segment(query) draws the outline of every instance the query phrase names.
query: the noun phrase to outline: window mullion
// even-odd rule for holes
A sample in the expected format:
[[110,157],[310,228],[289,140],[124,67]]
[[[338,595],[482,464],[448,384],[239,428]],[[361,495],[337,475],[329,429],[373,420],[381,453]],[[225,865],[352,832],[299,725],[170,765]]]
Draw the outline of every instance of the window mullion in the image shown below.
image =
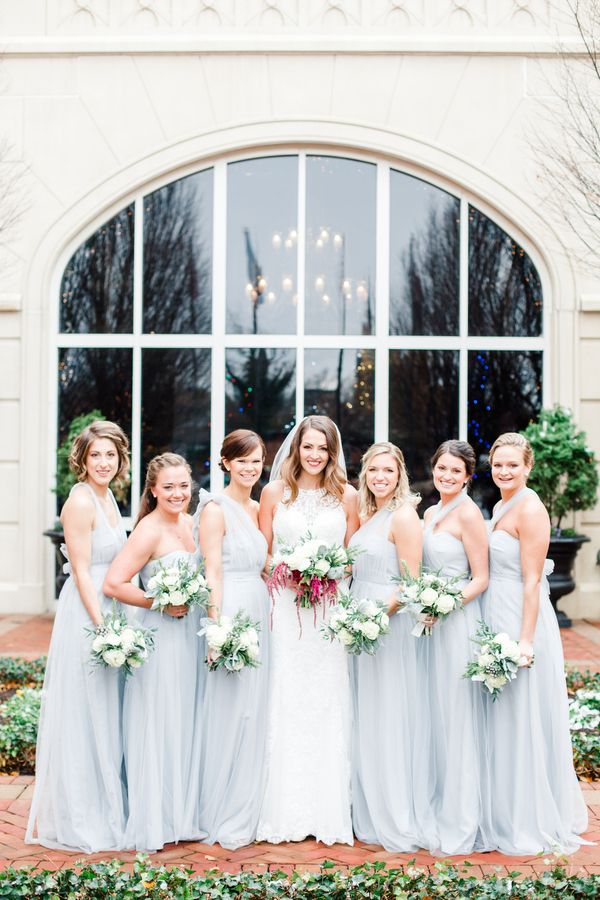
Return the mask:
[[297,247],[297,348],[296,363],[296,393],[295,416],[296,422],[300,421],[304,414],[304,364],[305,340],[305,292],[306,250],[306,153],[298,153],[298,215],[297,230],[298,234]]
[[459,332],[460,338],[459,371],[459,439],[467,441],[468,437],[468,353],[467,349],[468,331],[468,272],[469,250],[468,246],[469,228],[469,208],[467,200],[462,196],[460,210],[460,247],[459,270]]
[[389,353],[387,344],[389,333],[390,247],[390,171],[388,165],[380,164],[377,169],[376,242],[376,313],[375,394],[374,431],[374,441],[388,440],[389,432]]
[[227,163],[221,162],[214,165],[213,236],[213,245],[212,324],[213,338],[211,356],[211,423],[210,452],[210,475],[211,491],[222,489],[224,481],[223,473],[219,467],[221,446],[225,432],[225,320],[226,298],[227,182]]
[[141,465],[142,455],[141,450],[142,390],[141,338],[143,327],[143,266],[144,202],[143,197],[138,197],[135,202],[134,235],[133,303],[132,392],[131,483],[131,512],[133,521],[137,516],[141,491]]

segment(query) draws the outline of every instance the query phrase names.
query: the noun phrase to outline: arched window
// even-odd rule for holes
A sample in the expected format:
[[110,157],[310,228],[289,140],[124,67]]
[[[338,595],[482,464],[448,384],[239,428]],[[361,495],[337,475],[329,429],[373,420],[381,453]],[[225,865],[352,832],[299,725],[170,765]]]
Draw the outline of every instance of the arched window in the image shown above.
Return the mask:
[[58,439],[62,439],[73,417],[96,408],[122,424],[132,438],[133,471],[131,513],[135,513],[145,465],[154,454],[170,448],[186,455],[200,484],[219,487],[218,450],[225,432],[245,426],[261,432],[271,455],[297,418],[312,411],[331,415],[341,427],[350,476],[356,477],[362,452],[373,440],[390,439],[403,447],[413,484],[428,498],[432,493],[428,460],[439,441],[456,436],[471,440],[480,458],[475,487],[476,500],[488,509],[495,495],[485,463],[486,452],[498,432],[521,429],[540,408],[542,396],[542,290],[538,272],[524,249],[468,199],[382,162],[313,153],[288,153],[219,163],[139,197],[90,236],[74,253],[62,274],[58,342]]

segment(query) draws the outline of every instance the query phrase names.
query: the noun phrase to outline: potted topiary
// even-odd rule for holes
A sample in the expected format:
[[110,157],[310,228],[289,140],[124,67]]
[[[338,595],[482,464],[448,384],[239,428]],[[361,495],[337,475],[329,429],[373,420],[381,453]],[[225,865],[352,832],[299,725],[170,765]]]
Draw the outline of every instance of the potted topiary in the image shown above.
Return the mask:
[[529,486],[535,490],[546,507],[551,518],[551,537],[549,555],[555,562],[555,570],[549,578],[551,598],[560,627],[570,627],[571,621],[562,610],[557,609],[557,601],[574,590],[576,584],[572,575],[575,558],[582,544],[589,541],[589,537],[576,533],[573,528],[562,528],[564,518],[577,511],[592,508],[596,503],[599,482],[598,465],[594,453],[587,444],[585,432],[578,430],[570,410],[557,405],[550,409],[542,410],[536,422],[531,422],[522,433],[529,441],[534,452],[535,464],[528,481]]

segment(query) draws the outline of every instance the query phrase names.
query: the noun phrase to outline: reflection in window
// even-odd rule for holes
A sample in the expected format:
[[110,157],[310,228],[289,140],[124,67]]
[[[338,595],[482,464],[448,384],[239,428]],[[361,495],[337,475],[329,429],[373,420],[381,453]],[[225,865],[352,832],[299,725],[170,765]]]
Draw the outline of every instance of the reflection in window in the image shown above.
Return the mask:
[[292,349],[227,349],[226,354],[226,433],[239,428],[246,428],[257,432],[264,440],[267,450],[267,465],[260,483],[266,483],[270,465],[278,448],[295,422],[295,374],[296,352]]
[[143,328],[146,333],[183,334],[205,334],[211,331],[213,172],[208,170],[175,181],[144,197],[144,254],[143,295],[144,301]]
[[374,334],[375,327],[376,166],[365,162],[322,156],[309,156],[307,160],[306,235],[306,311],[305,316],[306,332],[310,334]]
[[420,492],[424,501],[420,508],[422,510],[438,499],[432,485],[430,459],[438,445],[444,440],[458,437],[459,421],[459,352],[449,350],[390,350],[389,377],[389,439],[400,447],[404,455],[410,481],[416,491]]
[[530,258],[520,246],[494,222],[473,207],[469,207],[469,334],[474,335],[535,336],[541,335],[542,323],[542,293],[539,275]]
[[228,165],[227,268],[227,331],[231,333],[263,334],[268,333],[292,334],[296,332],[298,157],[292,156],[248,160]]
[[340,349],[310,349],[305,351],[305,378],[304,415],[319,414],[326,415],[335,421],[341,432],[349,480],[357,482],[362,454],[373,441],[374,429],[375,385],[375,362],[373,350]]
[[400,172],[392,171],[390,187],[390,333],[417,335],[454,335],[458,333],[459,285],[460,199],[428,183]]
[[492,481],[488,461],[488,453],[492,443],[500,433],[520,431],[540,412],[542,401],[542,353],[538,351],[471,351],[469,355],[468,438],[477,453],[478,463],[473,486],[473,496],[481,507],[490,512],[493,505],[499,498],[499,494]]
[[[167,450],[183,455],[190,464],[194,481],[205,487],[209,485],[210,423],[210,379],[211,351],[207,349],[144,349],[142,353],[142,390],[141,435],[142,451],[140,483],[144,483],[146,466],[152,457]],[[192,499],[195,508],[195,490]]]
[[[59,413],[58,444],[63,441],[73,418],[97,409],[109,420],[118,423],[131,440],[132,414],[132,351],[128,349],[105,349],[69,348],[59,350],[58,380],[59,394]],[[130,508],[130,496],[120,508],[123,514],[128,516]]]
[[103,225],[86,241],[74,253],[64,271],[60,294],[60,330],[64,333],[125,333],[133,331],[133,286],[134,208],[129,206]]

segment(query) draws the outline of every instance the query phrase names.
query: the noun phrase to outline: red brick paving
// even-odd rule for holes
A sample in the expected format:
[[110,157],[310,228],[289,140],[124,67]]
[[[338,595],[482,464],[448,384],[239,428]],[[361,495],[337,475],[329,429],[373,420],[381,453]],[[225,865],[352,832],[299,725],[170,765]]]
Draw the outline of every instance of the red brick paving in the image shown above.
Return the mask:
[[[207,845],[197,842],[169,845],[151,857],[152,864],[182,865],[199,872],[215,868],[225,872],[281,870],[318,871],[320,863],[331,859],[343,869],[366,862],[384,861],[391,866],[402,865],[414,860],[418,866],[431,867],[440,860],[423,851],[413,854],[386,853],[381,847],[357,841],[353,847],[338,845],[327,847],[311,839],[300,842],[273,845],[262,842],[234,851],[225,850],[218,845]],[[101,853],[86,857],[80,853],[65,853],[25,844],[23,839],[33,788],[33,777],[0,775],[0,870],[12,866],[53,870],[73,866],[78,861],[95,861],[112,858],[113,854]],[[33,616],[15,615],[0,617],[0,655],[36,657],[47,652],[52,624],[51,616]],[[574,628],[560,632],[568,665],[600,672],[600,622],[575,623]],[[570,872],[600,873],[600,782],[581,783],[589,812],[589,830],[585,837],[598,842],[596,846],[582,848],[568,859]],[[468,861],[471,865],[470,873],[480,876],[495,872],[502,874],[515,871],[528,875],[544,870],[548,864],[540,857],[508,857],[496,852],[447,858],[451,862],[461,864]],[[122,853],[117,855],[130,868],[135,857],[135,853]],[[592,625],[598,628],[599,640],[590,640]]]

